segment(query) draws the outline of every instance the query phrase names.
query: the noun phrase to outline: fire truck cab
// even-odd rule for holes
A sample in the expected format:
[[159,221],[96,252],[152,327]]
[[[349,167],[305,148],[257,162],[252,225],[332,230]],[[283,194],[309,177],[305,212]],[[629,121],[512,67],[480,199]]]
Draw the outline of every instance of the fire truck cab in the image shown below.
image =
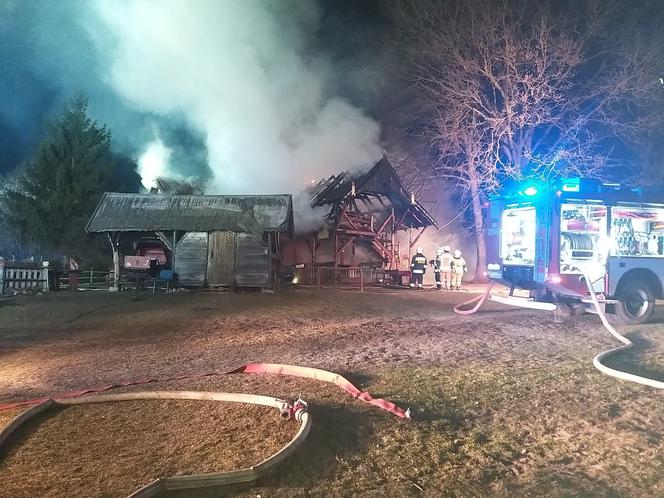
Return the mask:
[[602,296],[605,310],[622,323],[644,323],[652,317],[656,299],[664,298],[664,191],[647,191],[585,179],[574,178],[545,183],[523,183],[506,190],[504,194],[490,199],[486,212],[487,276],[510,287],[510,295],[516,288],[527,289],[534,300],[553,302],[573,313],[581,312],[588,306],[588,291],[584,275],[591,279],[594,290]]

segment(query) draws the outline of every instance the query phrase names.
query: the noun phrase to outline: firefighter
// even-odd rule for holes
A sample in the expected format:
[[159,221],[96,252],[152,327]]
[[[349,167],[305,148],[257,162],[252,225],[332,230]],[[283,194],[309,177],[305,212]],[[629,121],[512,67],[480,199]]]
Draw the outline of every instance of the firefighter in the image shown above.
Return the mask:
[[451,284],[451,266],[452,256],[450,253],[450,246],[443,246],[440,250],[440,255],[437,259],[439,270],[439,280],[437,280],[437,288],[443,288],[446,290],[450,290]]
[[443,252],[442,248],[438,248],[436,252],[436,258],[433,262],[434,270],[434,274],[436,285],[436,290],[441,290],[442,288],[441,275],[441,271],[440,267],[441,263],[441,259]]
[[460,290],[461,286],[462,278],[466,270],[466,263],[464,259],[460,250],[455,250],[454,255],[451,259],[451,274],[452,278],[451,287],[452,290]]
[[436,257],[434,264],[434,268],[436,287],[439,290],[443,289],[449,290],[451,277],[450,273],[451,269],[451,258],[449,246],[443,246],[437,250]]
[[423,277],[426,270],[427,259],[423,254],[423,249],[418,246],[416,254],[412,257],[411,264],[411,272],[412,276],[411,278],[410,287],[415,288],[423,288]]

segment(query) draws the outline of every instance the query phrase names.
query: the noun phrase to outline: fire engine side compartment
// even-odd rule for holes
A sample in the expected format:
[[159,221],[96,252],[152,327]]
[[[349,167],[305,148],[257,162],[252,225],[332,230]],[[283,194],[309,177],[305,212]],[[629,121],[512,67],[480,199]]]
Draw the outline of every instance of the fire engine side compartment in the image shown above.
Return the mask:
[[[562,249],[563,205],[569,211],[577,206],[590,206],[597,210],[604,206],[606,213],[599,229],[587,229],[594,238],[592,251],[615,251],[615,247],[606,244],[617,244],[617,235],[613,233],[616,225],[612,220],[614,210],[621,209],[628,213],[623,218],[640,219],[630,211],[661,209],[664,192],[649,192],[645,194],[639,190],[624,188],[618,185],[595,183],[577,179],[569,183],[565,180],[555,183],[525,188],[521,184],[513,191],[491,201],[487,219],[487,275],[491,278],[513,286],[537,290],[536,297],[557,295],[584,299],[588,294],[586,284],[583,279],[584,256],[573,256],[563,269]],[[643,241],[637,243],[639,255],[604,256],[605,274],[595,282],[595,290],[611,298],[618,298],[625,283],[638,281],[646,284],[652,291],[655,298],[664,298],[664,264],[661,239],[659,253],[651,256],[640,248]],[[536,208],[534,265],[519,264],[518,258],[510,256],[511,262],[505,259],[505,249],[502,237],[506,237],[504,213],[509,209],[518,210],[530,205]],[[568,221],[565,225],[565,233],[577,234],[581,232]],[[600,261],[595,254],[594,262],[595,267]],[[522,243],[518,248],[522,252],[524,247]],[[584,247],[577,252],[589,251]]]
[[607,295],[615,298],[620,288],[626,281],[634,279],[642,280],[648,284],[654,293],[654,297],[658,299],[664,298],[664,272],[662,261],[651,258],[616,256],[609,256],[607,263],[607,275],[609,275],[607,290]]

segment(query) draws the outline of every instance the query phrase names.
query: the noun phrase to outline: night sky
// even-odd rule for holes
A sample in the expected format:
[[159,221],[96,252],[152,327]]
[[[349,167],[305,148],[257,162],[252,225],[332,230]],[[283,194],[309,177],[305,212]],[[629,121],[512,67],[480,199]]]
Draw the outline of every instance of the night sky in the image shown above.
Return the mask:
[[[290,177],[290,182],[274,187],[296,192],[301,180],[310,181],[352,166],[354,161],[367,162],[392,144],[405,123],[404,115],[411,119],[406,89],[400,79],[393,29],[387,18],[385,3],[378,0],[252,0],[248,3],[196,0],[185,4],[178,0],[149,1],[69,0],[0,0],[0,175],[10,171],[31,155],[42,136],[45,121],[56,116],[67,100],[82,90],[88,97],[91,116],[112,130],[114,150],[138,163],[148,148],[159,158],[160,146],[168,147],[172,169],[164,173],[205,180],[260,173],[266,164]],[[225,38],[214,38],[216,46],[191,54],[192,64],[182,71],[184,81],[174,81],[179,71],[164,71],[172,62],[157,57],[174,53],[192,39],[192,33],[165,29],[150,38],[149,22],[168,10],[186,9],[198,14],[197,22],[204,22],[208,11],[220,17],[220,30],[233,28],[233,23],[223,25],[225,15],[242,23],[276,29],[275,37],[247,27],[227,44]],[[264,82],[254,81],[249,70],[230,84],[237,88],[247,83],[248,91],[227,97],[211,88],[227,78],[222,70],[207,81],[196,72],[206,73],[210,66],[227,67],[231,73],[246,69],[232,64],[232,49],[243,49],[243,36],[250,36],[248,43],[280,45],[274,48],[263,46],[257,58],[269,74]],[[282,102],[293,96],[282,80],[294,79],[288,83],[306,98],[309,92],[323,95],[319,102],[289,114],[292,104]],[[133,75],[131,69],[141,70],[142,56],[157,58],[156,74]],[[228,186],[238,193],[248,187],[237,179],[214,186],[218,193]],[[256,12],[238,12],[248,5],[270,12],[268,22],[256,18]],[[618,140],[610,145],[617,158],[631,160]],[[257,190],[265,191],[273,188],[275,178],[267,176]],[[306,70],[289,72],[292,54]],[[143,28],[152,49],[141,55]],[[311,178],[294,178],[303,167],[311,168]],[[119,66],[125,71],[119,80],[135,81],[135,85],[112,79]],[[644,1],[652,12],[659,12],[657,0]],[[350,149],[346,156],[330,157],[340,152],[339,142]],[[563,10],[575,2],[564,0],[553,4]],[[142,18],[129,8],[143,4]],[[223,116],[202,116],[198,107]],[[198,90],[205,98],[186,101]],[[151,96],[163,94],[172,98],[151,101]],[[122,29],[133,20],[136,31]],[[252,149],[264,149],[262,154],[243,153]],[[168,22],[155,22],[154,27],[169,26]],[[249,173],[242,168],[253,165]],[[250,102],[259,102],[253,110]]]
[[[103,74],[103,65],[83,25],[87,23],[89,2],[73,0],[53,2],[34,0],[5,0],[0,6],[0,174],[7,172],[29,157],[41,138],[45,120],[56,115],[66,101],[81,89],[90,98],[90,111],[93,117],[111,128],[115,149],[131,156],[137,155],[138,137],[147,134],[154,117],[151,113],[132,108],[110,87]],[[389,56],[382,42],[385,22],[375,1],[328,0],[319,2],[323,13],[316,38],[309,49],[322,53],[341,68],[345,63],[361,64],[366,71],[357,77],[372,76],[373,84],[359,86],[350,79],[341,78],[335,81],[335,93],[348,99],[372,117],[379,119],[387,80],[384,74]],[[162,134],[176,153],[187,157],[194,174],[206,175],[206,156],[203,137],[177,116],[160,116],[159,121]]]

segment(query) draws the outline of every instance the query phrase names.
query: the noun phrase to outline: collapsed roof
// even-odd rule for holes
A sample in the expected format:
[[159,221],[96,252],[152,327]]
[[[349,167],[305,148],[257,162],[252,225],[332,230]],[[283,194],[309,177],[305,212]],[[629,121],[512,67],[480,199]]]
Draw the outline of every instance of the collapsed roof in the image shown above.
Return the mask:
[[361,201],[368,205],[372,204],[375,199],[383,208],[387,207],[386,199],[394,210],[396,218],[401,220],[401,226],[408,228],[423,228],[429,226],[439,227],[435,220],[422,206],[417,203],[411,193],[406,189],[392,165],[384,156],[367,172],[362,174],[346,172],[322,180],[311,189],[313,193],[311,205],[317,207],[331,205],[331,210],[328,216],[329,221],[338,222],[344,200],[350,197]]
[[293,217],[292,198],[291,194],[267,195],[177,195],[113,193],[107,192],[103,196],[86,227],[86,232],[155,231],[169,231],[174,230],[203,232],[221,230],[250,233],[265,232],[293,232]]

